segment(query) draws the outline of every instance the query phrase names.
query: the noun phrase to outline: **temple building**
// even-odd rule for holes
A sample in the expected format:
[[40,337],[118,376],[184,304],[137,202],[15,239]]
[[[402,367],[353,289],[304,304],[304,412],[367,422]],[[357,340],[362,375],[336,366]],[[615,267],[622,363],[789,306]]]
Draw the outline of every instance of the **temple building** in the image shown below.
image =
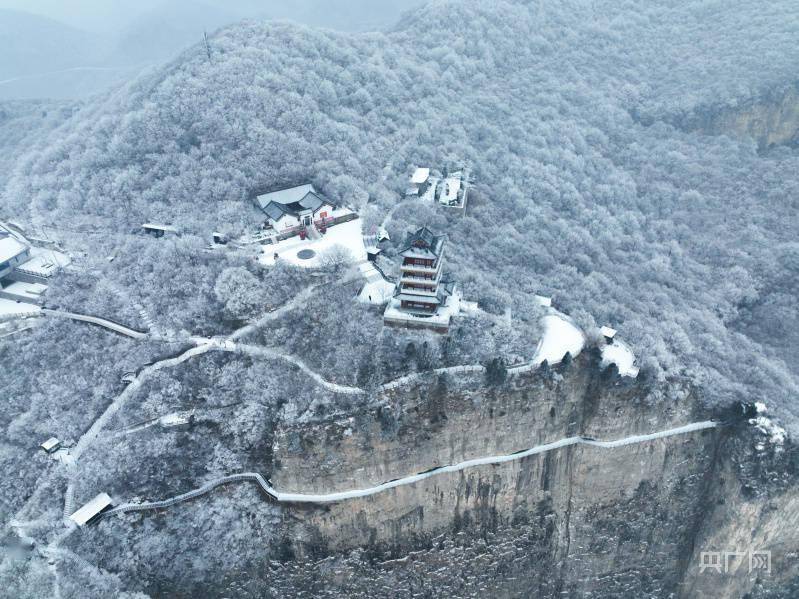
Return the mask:
[[305,230],[316,227],[323,231],[331,222],[335,207],[333,203],[322,196],[309,184],[276,191],[258,196],[256,202],[267,217],[266,226],[280,234],[299,234],[301,230]]
[[407,246],[399,253],[402,257],[401,273],[396,296],[400,301],[402,309],[413,312],[432,313],[441,305],[442,299],[440,290],[443,262],[443,258],[446,236],[434,234],[431,230],[425,227],[420,229],[408,239]]
[[459,312],[459,299],[454,292],[454,286],[442,281],[446,235],[437,235],[425,226],[409,236],[400,254],[402,258],[400,279],[397,284],[393,300],[389,303],[384,316],[385,323],[422,326],[447,331],[451,316]]

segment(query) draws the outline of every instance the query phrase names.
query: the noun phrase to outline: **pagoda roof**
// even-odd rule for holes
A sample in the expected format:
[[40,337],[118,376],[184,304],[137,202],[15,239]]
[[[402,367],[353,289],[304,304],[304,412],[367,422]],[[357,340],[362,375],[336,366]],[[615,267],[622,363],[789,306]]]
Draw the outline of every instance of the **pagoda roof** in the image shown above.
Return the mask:
[[427,257],[439,257],[442,253],[446,235],[439,235],[435,233],[427,227],[422,227],[415,232],[409,235],[405,242],[404,246],[400,253],[404,255],[408,254],[419,255]]

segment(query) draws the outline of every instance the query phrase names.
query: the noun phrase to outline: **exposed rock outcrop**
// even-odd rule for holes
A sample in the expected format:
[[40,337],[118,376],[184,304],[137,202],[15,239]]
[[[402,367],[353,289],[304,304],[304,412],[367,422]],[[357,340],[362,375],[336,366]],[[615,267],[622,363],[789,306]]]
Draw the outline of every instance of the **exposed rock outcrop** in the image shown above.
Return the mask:
[[760,150],[765,150],[771,147],[784,145],[796,147],[799,143],[799,83],[782,89],[744,101],[735,106],[709,107],[699,110],[689,116],[679,120],[678,124],[684,129],[697,131],[710,135],[726,135],[739,138],[750,138],[756,141]]
[[[798,533],[780,528],[785,509],[795,513],[799,494],[782,486],[771,500],[746,496],[742,462],[764,458],[752,454],[752,430],[738,426],[734,413],[727,427],[613,449],[572,447],[498,466],[486,466],[438,477],[372,497],[319,508],[287,508],[284,519],[294,556],[303,566],[282,582],[296,590],[305,576],[321,577],[353,596],[367,596],[373,584],[434,585],[445,593],[476,596],[489,584],[495,596],[670,596],[738,597],[756,586],[757,574],[749,575],[746,567],[734,574],[699,573],[701,551],[772,548],[775,571],[763,581],[770,584],[790,578],[792,570],[786,546],[799,541]],[[610,440],[677,426],[708,417],[699,411],[691,388],[672,381],[672,400],[649,403],[653,396],[645,385],[598,372],[596,355],[586,354],[561,372],[539,372],[512,379],[505,386],[485,389],[481,381],[440,381],[392,396],[387,406],[351,416],[283,426],[276,435],[274,484],[288,491],[330,491],[363,487],[472,457],[506,454],[575,434]],[[342,575],[333,578],[328,568]]]

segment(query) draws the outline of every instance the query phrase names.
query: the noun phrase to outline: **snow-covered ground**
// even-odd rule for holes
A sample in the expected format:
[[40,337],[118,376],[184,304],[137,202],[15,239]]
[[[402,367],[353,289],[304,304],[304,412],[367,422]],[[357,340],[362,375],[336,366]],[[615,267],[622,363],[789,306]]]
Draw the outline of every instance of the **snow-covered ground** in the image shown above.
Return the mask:
[[18,282],[16,281],[2,288],[4,292],[14,295],[21,299],[34,303],[38,302],[42,297],[44,293],[47,289],[46,285],[36,283]]
[[473,301],[469,301],[461,299],[460,304],[460,310],[462,314],[473,316],[478,314],[479,310],[480,311],[478,303]]
[[440,183],[441,192],[439,200],[440,203],[448,206],[458,202],[458,195],[460,191],[462,182],[460,177],[451,176]]
[[543,318],[544,332],[536,350],[533,360],[533,364],[538,365],[546,361],[550,364],[555,364],[561,362],[568,351],[575,358],[582,350],[585,344],[585,337],[582,331],[565,315],[553,310],[553,312]]
[[452,317],[456,316],[460,313],[461,295],[460,290],[456,288],[451,295],[447,297],[444,305],[439,307],[433,316],[420,316],[405,311],[400,308],[400,300],[392,298],[388,305],[384,314],[385,318],[395,322],[416,323],[434,327],[448,327]]
[[[299,236],[284,240],[276,244],[263,245],[263,252],[258,261],[265,265],[273,265],[275,261],[275,253],[282,260],[301,267],[310,268],[323,266],[326,253],[332,251],[337,246],[344,248],[351,254],[352,261],[361,262],[367,259],[365,246],[363,242],[362,225],[360,218],[330,227],[325,234],[316,239],[308,239],[302,240]],[[313,252],[313,256],[307,259],[302,259],[297,255],[304,250],[309,250]]]
[[618,339],[614,339],[613,343],[604,346],[602,350],[602,367],[604,368],[612,364],[616,364],[620,375],[634,378],[638,376],[639,370],[635,365],[635,356],[630,347]]
[[0,320],[4,317],[17,317],[30,314],[31,315],[39,314],[40,308],[31,304],[0,298]]
[[[753,425],[768,438],[768,442],[780,449],[786,440],[787,434],[783,428],[775,423],[766,415],[767,409],[766,404],[757,401],[755,405],[758,415],[748,422]],[[759,451],[763,451],[765,447],[764,443],[760,443],[755,447]]]
[[19,270],[39,275],[45,277],[50,277],[63,267],[69,265],[70,261],[69,257],[61,252],[35,247],[31,248],[31,259],[20,266]]
[[437,188],[438,188],[440,180],[435,177],[430,177],[428,186],[424,193],[419,198],[425,201],[434,201]]
[[359,265],[359,269],[367,281],[358,296],[359,302],[377,305],[382,305],[388,302],[392,298],[395,288],[395,284],[385,280],[380,272],[374,266],[370,261]]

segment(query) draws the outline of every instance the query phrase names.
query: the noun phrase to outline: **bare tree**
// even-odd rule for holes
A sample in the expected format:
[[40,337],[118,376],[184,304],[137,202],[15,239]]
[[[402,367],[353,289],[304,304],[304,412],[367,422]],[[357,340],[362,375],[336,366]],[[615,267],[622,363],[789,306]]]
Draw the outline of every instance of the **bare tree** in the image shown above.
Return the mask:
[[323,266],[336,272],[353,263],[353,254],[345,247],[341,245],[334,245],[320,256],[320,262]]

